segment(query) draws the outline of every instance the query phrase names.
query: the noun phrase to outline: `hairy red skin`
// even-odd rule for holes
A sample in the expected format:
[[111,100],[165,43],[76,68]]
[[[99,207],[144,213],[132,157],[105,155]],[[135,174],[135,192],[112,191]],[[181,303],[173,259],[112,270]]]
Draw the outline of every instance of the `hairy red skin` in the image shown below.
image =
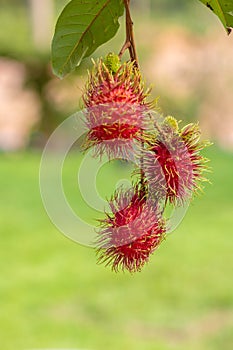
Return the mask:
[[101,142],[106,140],[110,140],[119,138],[122,139],[126,139],[137,138],[137,134],[138,134],[140,130],[138,127],[131,125],[127,124],[113,123],[114,124],[106,125],[100,125],[95,127],[90,130],[89,135],[89,136],[91,140],[95,140],[97,142]]
[[145,101],[148,95],[149,91],[145,91],[144,83],[141,75],[138,69],[131,63],[124,63],[115,74],[111,73],[108,68],[104,65],[101,60],[95,64],[92,72],[90,73],[89,78],[83,98],[84,104],[87,108],[101,104],[118,103],[133,104],[142,105],[146,105]]
[[102,227],[99,232],[98,249],[99,262],[107,265],[111,265],[112,269],[116,272],[120,270],[127,270],[132,273],[141,270],[145,263],[147,263],[151,254],[158,248],[165,236],[165,229],[164,224],[156,207],[148,203],[137,187],[132,193],[132,189],[125,193],[121,192],[117,193],[114,198],[110,202],[110,206],[112,210],[112,214],[108,215],[106,219],[102,221]]
[[150,152],[146,152],[144,161],[145,167],[145,172],[151,186],[151,191],[155,193],[156,195],[164,198],[173,204],[181,204],[190,199],[193,193],[200,188],[200,182],[205,180],[203,177],[203,173],[207,168],[205,164],[207,160],[199,153],[206,145],[206,143],[200,141],[200,131],[198,125],[193,124],[189,124],[182,129],[179,133],[170,128],[168,136],[166,141],[164,137],[162,141],[158,140],[150,148]]
[[99,63],[95,64],[93,72],[90,74],[89,79],[83,99],[86,108],[85,117],[85,123],[88,129],[87,137],[83,146],[84,149],[94,148],[94,156],[100,156],[105,153],[111,158],[125,157],[133,151],[134,142],[141,141],[141,135],[147,124],[149,119],[145,112],[148,110],[150,105],[145,102],[148,92],[145,90],[143,81],[138,69],[135,68],[132,63],[124,63],[115,74],[111,73],[101,60]]

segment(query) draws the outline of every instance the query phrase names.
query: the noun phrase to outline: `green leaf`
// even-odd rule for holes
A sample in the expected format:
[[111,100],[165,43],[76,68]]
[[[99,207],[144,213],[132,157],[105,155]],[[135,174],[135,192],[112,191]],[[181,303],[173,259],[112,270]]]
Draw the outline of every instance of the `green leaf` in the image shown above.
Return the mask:
[[231,31],[231,28],[233,28],[233,0],[208,0],[210,1],[202,0],[198,0],[203,3],[218,16],[228,33],[229,35]]
[[112,38],[116,33],[119,27],[119,17],[123,15],[124,11],[124,5],[122,0],[72,0],[67,5],[62,12],[57,22],[52,43],[52,64],[54,74],[61,78],[73,70],[81,63],[82,59],[91,55],[99,46]]

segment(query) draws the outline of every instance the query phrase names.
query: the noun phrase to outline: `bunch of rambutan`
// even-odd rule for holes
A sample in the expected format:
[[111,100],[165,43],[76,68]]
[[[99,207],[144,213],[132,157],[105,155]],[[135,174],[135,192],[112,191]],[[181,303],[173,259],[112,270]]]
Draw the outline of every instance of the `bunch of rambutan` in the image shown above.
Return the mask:
[[97,248],[98,262],[110,265],[114,271],[125,270],[132,272],[140,271],[151,255],[158,247],[166,236],[166,221],[164,213],[165,209],[168,204],[174,207],[181,206],[192,198],[194,193],[202,187],[202,182],[207,180],[203,177],[203,172],[208,169],[206,165],[207,159],[201,155],[202,149],[207,146],[207,142],[200,141],[200,130],[198,124],[189,124],[181,128],[175,117],[162,117],[157,113],[153,112],[153,103],[147,101],[150,91],[146,88],[140,72],[133,62],[126,62],[121,64],[117,55],[111,54],[104,60],[100,59],[94,66],[90,73],[83,98],[85,109],[85,124],[88,130],[83,146],[84,150],[92,148],[94,152],[93,156],[100,157],[104,154],[108,155],[109,160],[119,158],[129,160],[135,159],[137,179],[127,191],[120,187],[109,201],[110,213],[106,212],[106,218],[100,221],[100,226],[98,231]]

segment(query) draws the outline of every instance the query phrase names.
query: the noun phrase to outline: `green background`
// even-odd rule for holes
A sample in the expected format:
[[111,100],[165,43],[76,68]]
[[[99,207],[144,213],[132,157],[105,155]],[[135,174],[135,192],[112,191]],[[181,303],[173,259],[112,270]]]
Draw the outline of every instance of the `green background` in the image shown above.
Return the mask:
[[[233,260],[233,153],[221,150],[217,143],[204,152],[210,158],[213,171],[209,176],[213,185],[207,185],[205,194],[198,197],[191,204],[187,214],[175,233],[168,236],[142,272],[132,276],[128,274],[115,274],[103,266],[96,265],[95,251],[76,244],[62,235],[50,221],[44,209],[40,196],[38,175],[42,148],[35,147],[34,135],[49,131],[72,112],[62,110],[62,116],[55,112],[55,121],[47,111],[42,117],[45,122],[52,120],[48,129],[43,123],[35,126],[30,147],[23,151],[0,153],[0,348],[6,350],[53,349],[120,350],[231,350],[233,342],[233,284],[232,280]],[[184,1],[161,0],[152,2],[152,12],[145,17],[135,8],[135,20],[140,60],[146,74],[147,67],[145,63],[151,49],[144,41],[148,32],[144,35],[145,24],[151,26],[150,37],[154,37],[154,29],[157,36],[166,28],[176,28],[178,24],[186,28],[195,41],[195,35],[203,36],[207,31],[226,35],[220,22],[198,1]],[[48,64],[50,57],[48,52],[39,52],[33,47],[26,1],[8,1],[1,0],[0,20],[2,28],[0,32],[0,46],[1,56],[15,58],[33,66],[34,62]],[[77,164],[81,158],[78,150],[73,150],[64,167],[64,184],[69,201],[76,207],[80,204],[80,197],[76,187]],[[196,110],[203,96],[193,96],[193,100],[185,103],[174,98],[168,100],[164,94],[160,101],[166,111],[182,119],[186,116],[195,121]],[[113,192],[114,185],[120,178],[129,176],[129,168],[116,164],[111,167],[104,169],[98,178],[98,189],[103,196]],[[109,46],[98,51],[96,55],[107,52],[112,45],[118,49],[122,43],[124,34],[122,30]],[[89,217],[89,210],[83,206],[83,215]],[[58,11],[66,1],[57,1]],[[84,63],[83,72],[89,63]],[[112,183],[105,187],[110,178]],[[63,81],[56,84],[67,84]]]

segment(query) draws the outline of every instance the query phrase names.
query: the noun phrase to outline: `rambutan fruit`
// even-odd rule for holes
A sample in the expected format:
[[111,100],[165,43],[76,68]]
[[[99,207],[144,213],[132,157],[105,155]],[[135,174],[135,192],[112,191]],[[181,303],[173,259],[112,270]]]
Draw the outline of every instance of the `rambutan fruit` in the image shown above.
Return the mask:
[[156,197],[164,198],[173,204],[181,204],[190,199],[195,191],[201,187],[201,182],[205,180],[202,173],[207,169],[206,165],[207,159],[200,154],[201,150],[206,147],[209,143],[200,141],[200,130],[198,124],[189,124],[180,130],[177,121],[171,117],[167,117],[161,125],[155,124],[158,131],[154,143],[150,143],[149,147],[144,154],[144,171],[150,187],[150,192],[156,195]]
[[111,265],[112,269],[116,272],[120,270],[127,270],[132,273],[141,270],[144,264],[148,262],[150,256],[161,243],[165,236],[165,225],[158,207],[151,203],[147,198],[144,187],[136,186],[127,191],[119,190],[115,194],[109,203],[112,213],[107,215],[106,219],[102,220],[100,229],[98,233],[98,247],[97,251],[98,257],[98,262],[107,265]]
[[[101,60],[94,64],[93,71],[89,74],[89,78],[83,98],[85,109],[85,123],[88,130],[87,136],[83,146],[84,150],[94,147],[94,154],[99,157],[105,152],[111,158],[127,157],[128,154],[133,152],[134,143],[142,140],[142,131],[147,129],[147,124],[149,120],[147,112],[151,105],[145,101],[149,91],[146,91],[142,77],[138,68],[136,68],[132,62],[127,62],[119,65],[119,69],[116,63],[116,54],[104,61]],[[114,65],[110,64],[114,57]]]

